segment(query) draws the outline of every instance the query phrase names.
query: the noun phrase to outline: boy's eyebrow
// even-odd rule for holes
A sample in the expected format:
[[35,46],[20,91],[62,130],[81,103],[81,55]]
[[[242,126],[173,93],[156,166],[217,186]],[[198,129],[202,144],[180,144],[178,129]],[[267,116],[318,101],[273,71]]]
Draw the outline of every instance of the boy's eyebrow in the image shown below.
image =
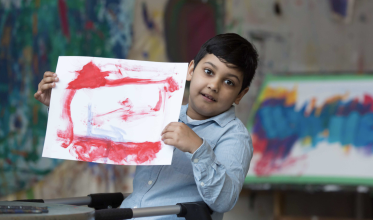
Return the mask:
[[235,74],[229,73],[226,75],[233,77],[235,77],[238,81],[239,83],[240,81],[240,80]]
[[210,62],[206,62],[204,63],[210,64],[213,68],[218,69],[218,67],[212,63]]

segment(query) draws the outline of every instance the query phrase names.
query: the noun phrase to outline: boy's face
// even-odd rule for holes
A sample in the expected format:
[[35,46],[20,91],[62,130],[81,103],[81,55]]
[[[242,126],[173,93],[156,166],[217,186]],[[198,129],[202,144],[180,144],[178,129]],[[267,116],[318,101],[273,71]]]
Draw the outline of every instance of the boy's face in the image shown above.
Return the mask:
[[190,84],[189,107],[186,114],[193,119],[198,120],[203,120],[220,114],[228,110],[233,103],[239,104],[239,102],[249,89],[246,88],[240,93],[243,81],[243,73],[241,72],[231,64],[222,62],[214,54],[207,54],[198,64],[194,71],[194,61],[190,62],[188,69],[187,80],[192,82]]

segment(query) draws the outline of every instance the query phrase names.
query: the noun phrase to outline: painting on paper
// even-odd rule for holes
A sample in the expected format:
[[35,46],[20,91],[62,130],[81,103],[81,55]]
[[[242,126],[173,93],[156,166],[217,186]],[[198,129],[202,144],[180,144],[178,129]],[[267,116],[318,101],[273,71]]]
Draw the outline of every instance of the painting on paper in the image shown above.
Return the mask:
[[254,106],[248,128],[251,132],[254,149],[254,154],[249,172],[245,183],[265,182],[288,183],[304,183],[373,184],[373,126],[373,76],[343,76],[297,77],[278,77],[272,76],[268,77]]
[[59,57],[56,72],[60,80],[52,90],[51,102],[49,112],[47,130],[43,153],[43,157],[125,165],[161,165],[171,164],[172,159],[173,147],[164,144],[161,140],[161,132],[168,123],[178,120],[183,95],[187,69],[187,63],[163,63],[105,58],[81,57],[63,57]]

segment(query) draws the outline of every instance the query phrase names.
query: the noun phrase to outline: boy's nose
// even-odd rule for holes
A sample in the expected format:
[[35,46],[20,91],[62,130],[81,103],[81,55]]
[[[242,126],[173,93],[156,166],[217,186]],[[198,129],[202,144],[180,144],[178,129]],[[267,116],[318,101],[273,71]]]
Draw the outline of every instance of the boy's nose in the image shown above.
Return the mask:
[[207,87],[213,91],[216,92],[220,91],[219,90],[219,86],[217,82],[210,82]]

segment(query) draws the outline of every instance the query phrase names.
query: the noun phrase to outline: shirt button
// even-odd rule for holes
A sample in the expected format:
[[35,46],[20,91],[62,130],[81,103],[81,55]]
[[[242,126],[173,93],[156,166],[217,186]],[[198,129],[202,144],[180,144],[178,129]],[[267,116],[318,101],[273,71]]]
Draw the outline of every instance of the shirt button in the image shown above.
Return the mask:
[[148,185],[151,185],[152,183],[151,179],[149,182],[148,180]]
[[200,185],[203,186],[205,185],[202,181]]
[[198,163],[199,160],[198,159],[194,159],[194,163]]

